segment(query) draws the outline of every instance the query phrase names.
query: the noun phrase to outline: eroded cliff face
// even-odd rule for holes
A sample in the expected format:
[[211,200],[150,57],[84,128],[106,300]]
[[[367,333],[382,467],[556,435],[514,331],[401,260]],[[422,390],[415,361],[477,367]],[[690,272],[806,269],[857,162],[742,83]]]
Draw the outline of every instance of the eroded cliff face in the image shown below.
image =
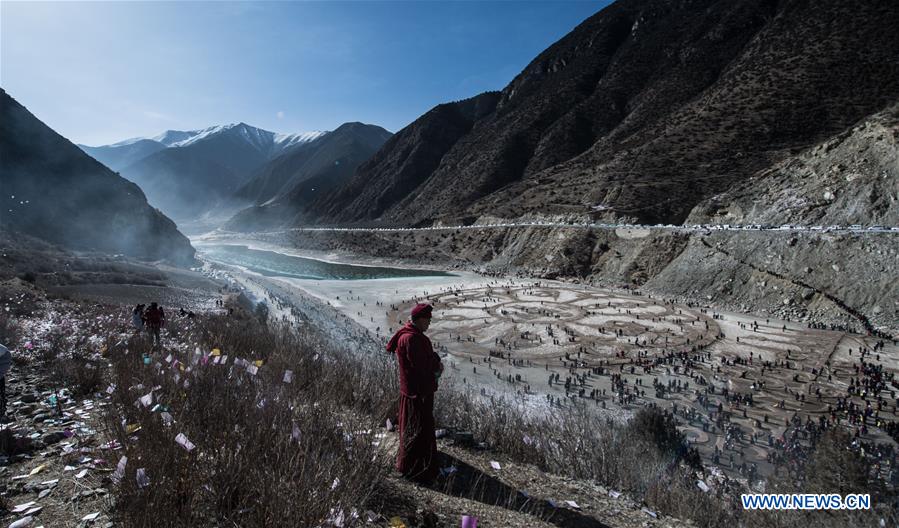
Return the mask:
[[756,174],[745,182],[698,205],[689,216],[687,223],[758,224],[842,225],[899,225],[899,103],[771,168]]
[[348,252],[355,255],[450,267],[460,267],[507,275],[523,274],[548,278],[576,280],[604,287],[632,288],[758,314],[847,325],[859,330],[871,327],[899,335],[899,247],[893,234],[865,235],[855,234],[718,231],[700,233],[654,229],[588,229],[580,227],[535,227],[483,228],[456,230],[389,232],[295,231],[268,236],[269,241],[309,250]]

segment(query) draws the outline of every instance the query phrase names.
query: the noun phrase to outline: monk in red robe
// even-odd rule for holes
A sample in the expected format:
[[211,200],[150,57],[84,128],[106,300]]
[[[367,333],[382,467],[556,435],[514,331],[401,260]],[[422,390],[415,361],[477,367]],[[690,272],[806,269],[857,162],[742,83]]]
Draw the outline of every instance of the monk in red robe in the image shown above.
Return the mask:
[[442,362],[434,351],[430,340],[425,334],[431,322],[432,306],[419,303],[411,310],[411,320],[392,337],[387,346],[387,352],[395,352],[398,361],[400,396],[398,419],[399,445],[396,466],[397,470],[408,478],[425,483],[430,483],[436,478],[438,471],[434,413],[434,394],[438,387],[437,381],[443,370]]

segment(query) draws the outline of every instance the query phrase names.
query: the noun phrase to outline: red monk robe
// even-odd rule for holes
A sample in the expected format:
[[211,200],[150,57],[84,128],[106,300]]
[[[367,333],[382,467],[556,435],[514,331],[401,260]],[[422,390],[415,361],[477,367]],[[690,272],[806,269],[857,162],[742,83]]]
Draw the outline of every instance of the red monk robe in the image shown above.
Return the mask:
[[427,482],[433,481],[438,472],[435,430],[435,422],[433,414],[434,394],[437,389],[437,378],[443,367],[439,357],[434,351],[430,339],[410,322],[394,335],[387,345],[387,351],[395,352],[398,360],[400,393],[398,424],[399,432],[399,446],[396,467],[399,472],[408,477]]

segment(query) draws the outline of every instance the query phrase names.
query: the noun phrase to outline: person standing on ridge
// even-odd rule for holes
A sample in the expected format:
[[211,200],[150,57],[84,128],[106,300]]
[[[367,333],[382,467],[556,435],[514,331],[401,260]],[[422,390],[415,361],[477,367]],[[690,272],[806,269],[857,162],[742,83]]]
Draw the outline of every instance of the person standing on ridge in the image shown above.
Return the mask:
[[157,346],[161,344],[160,333],[161,329],[165,324],[166,320],[164,311],[162,307],[158,306],[156,302],[151,302],[150,306],[145,310],[144,315],[146,325],[153,339],[153,345]]
[[398,362],[400,394],[398,419],[399,441],[396,469],[406,477],[425,484],[431,483],[436,477],[438,472],[435,421],[433,413],[434,395],[438,387],[437,382],[444,369],[438,355],[434,352],[431,341],[425,334],[430,326],[433,306],[419,302],[411,311],[411,320],[396,332],[387,345],[387,352],[395,352]]

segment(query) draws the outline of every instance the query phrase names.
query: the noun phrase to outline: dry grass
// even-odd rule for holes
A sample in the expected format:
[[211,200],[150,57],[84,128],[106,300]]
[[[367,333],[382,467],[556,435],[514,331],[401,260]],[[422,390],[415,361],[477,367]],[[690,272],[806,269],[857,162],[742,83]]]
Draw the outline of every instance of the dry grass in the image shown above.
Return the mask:
[[[169,352],[158,353],[147,366],[141,357],[152,353],[145,338],[133,338],[125,351],[112,353],[115,388],[113,400],[117,413],[110,414],[108,424],[114,437],[125,446],[128,465],[117,498],[118,517],[126,526],[228,524],[247,526],[273,526],[286,519],[299,526],[313,526],[343,518],[346,527],[354,524],[353,512],[362,515],[388,463],[378,459],[384,455],[374,444],[378,430],[372,417],[387,413],[383,403],[390,387],[374,365],[365,368],[359,358],[325,346],[312,335],[265,327],[249,315],[233,318],[215,317],[169,330],[195,340],[203,351],[219,348],[230,357],[229,366],[195,363],[195,354],[175,354],[184,367],[157,367]],[[233,364],[234,357],[265,362],[256,376]],[[190,453],[174,440],[181,433],[197,445]],[[150,482],[141,488],[135,475],[142,467]],[[154,389],[151,407],[134,402]],[[287,366],[295,372],[292,384],[281,382]],[[167,426],[161,411],[166,408],[174,420]],[[129,424],[140,424],[140,431],[127,433]]]

